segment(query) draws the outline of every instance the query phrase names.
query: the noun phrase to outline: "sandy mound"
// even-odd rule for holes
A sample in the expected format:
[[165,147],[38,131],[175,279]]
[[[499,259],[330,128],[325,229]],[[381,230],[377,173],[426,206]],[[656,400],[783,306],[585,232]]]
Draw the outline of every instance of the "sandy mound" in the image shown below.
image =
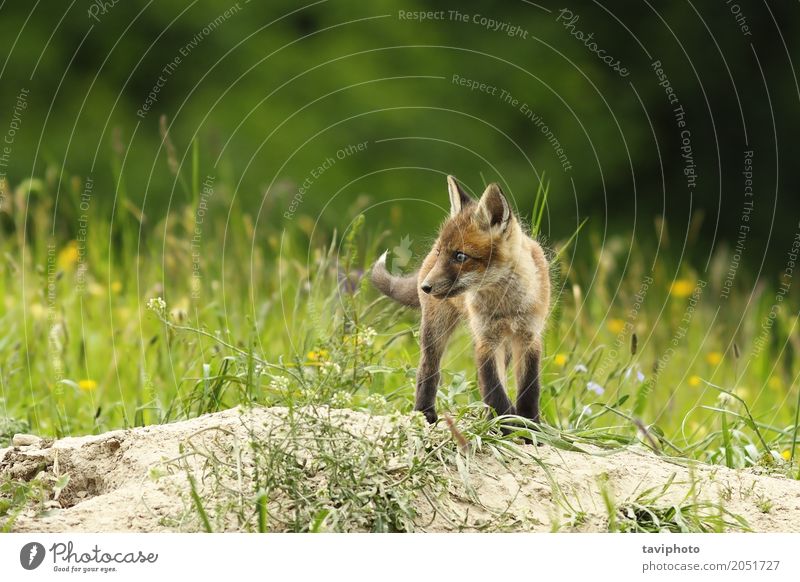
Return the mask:
[[[743,529],[732,515],[743,517],[753,531],[800,531],[800,481],[697,464],[688,466],[633,447],[611,452],[592,448],[588,453],[559,450],[549,446],[519,446],[510,456],[484,446],[466,456],[459,455],[445,426],[431,430],[454,454],[437,466],[444,487],[411,500],[413,521],[408,528],[420,531],[607,531],[610,520],[647,520],[648,508],[702,507],[708,515],[726,516],[727,529]],[[248,456],[248,443],[286,439],[290,432],[294,443],[313,438],[313,424],[302,424],[289,431],[286,409],[234,409],[178,423],[51,441],[17,439],[18,446],[0,450],[0,480],[52,483],[69,474],[68,484],[59,491],[50,491],[49,500],[31,507],[16,518],[12,531],[63,532],[140,531],[181,531],[203,529],[190,492],[188,475],[192,476],[200,499],[207,504],[215,530],[249,529],[233,518],[238,500],[250,508],[248,480],[256,463]],[[306,419],[324,418],[327,423],[342,428],[341,444],[370,442],[383,443],[381,439],[413,424],[408,418],[370,416],[356,411],[322,409],[301,411]],[[328,493],[330,464],[300,453],[291,458],[303,480],[314,483],[320,495]],[[394,482],[406,485],[421,474],[407,472],[416,457],[399,455],[380,474],[398,481],[377,482],[373,495],[391,495]],[[270,494],[270,530],[298,529],[272,516],[298,515],[298,504],[281,500],[280,492]],[[320,514],[318,526],[335,529],[335,512],[352,503],[346,499]],[[338,529],[375,529],[368,521],[340,525]],[[220,494],[226,492],[235,502],[216,503]]]

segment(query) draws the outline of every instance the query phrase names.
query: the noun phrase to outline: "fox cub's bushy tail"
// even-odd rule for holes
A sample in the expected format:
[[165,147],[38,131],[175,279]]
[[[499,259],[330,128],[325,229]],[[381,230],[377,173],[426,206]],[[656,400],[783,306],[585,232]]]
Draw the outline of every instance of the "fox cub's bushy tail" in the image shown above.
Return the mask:
[[386,269],[386,262],[387,252],[383,253],[377,262],[373,266],[371,274],[371,279],[374,286],[387,296],[401,304],[411,307],[420,307],[420,301],[417,289],[417,281],[418,275],[416,272],[410,275],[403,277],[394,276]]

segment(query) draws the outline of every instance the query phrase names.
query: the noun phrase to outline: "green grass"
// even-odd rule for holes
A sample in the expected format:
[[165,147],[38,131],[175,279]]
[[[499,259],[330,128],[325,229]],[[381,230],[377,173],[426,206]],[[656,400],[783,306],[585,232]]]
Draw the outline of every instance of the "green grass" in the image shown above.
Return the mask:
[[[2,186],[0,288],[0,447],[16,432],[31,431],[44,436],[76,435],[187,418],[245,403],[291,406],[322,403],[380,414],[411,412],[417,351],[418,313],[399,308],[371,289],[364,274],[383,248],[396,246],[407,233],[367,222],[357,208],[341,210],[341,233],[315,232],[313,218],[299,213],[279,229],[259,225],[255,209],[240,206],[231,183],[218,182],[201,225],[196,211],[201,173],[194,167],[189,181],[177,180],[185,194],[174,201],[166,218],[150,217],[121,195],[112,215],[104,193],[94,192],[89,209],[81,208],[82,180],[53,169],[40,180]],[[611,448],[638,441],[660,453],[736,467],[765,464],[797,477],[796,454],[800,340],[796,339],[796,318],[785,306],[769,317],[777,290],[769,279],[747,286],[745,271],[738,275],[743,291],[720,303],[719,286],[729,258],[721,249],[704,275],[664,239],[657,259],[622,235],[603,239],[591,220],[581,223],[568,241],[548,241],[554,258],[556,305],[547,330],[542,402],[545,436],[560,446],[596,445]],[[464,330],[456,335],[444,363],[439,409],[455,417],[479,398],[470,338]],[[540,229],[548,191],[543,183],[532,221]],[[432,233],[427,233],[410,249],[418,262]],[[698,281],[708,281],[698,302],[691,299]],[[636,297],[645,280],[651,281],[639,309]],[[269,200],[272,213],[288,200]],[[265,484],[263,505],[274,502]],[[193,256],[199,257],[199,273],[193,273]],[[197,248],[192,248],[193,233],[200,232]],[[77,229],[85,224],[85,242]]]
[[647,488],[640,492],[633,498],[618,504],[615,503],[610,492],[604,489],[603,494],[609,516],[609,531],[627,533],[721,533],[727,531],[751,531],[750,526],[744,518],[726,509],[722,500],[715,502],[698,499],[697,484],[690,472],[690,488],[678,502],[668,501],[666,497],[674,483],[675,473],[661,486]]
[[[231,529],[230,520],[235,520],[234,528],[241,531],[283,531],[304,532],[327,531],[371,531],[382,532],[413,531],[416,513],[412,505],[417,496],[440,491],[445,485],[443,474],[437,469],[442,455],[453,452],[452,441],[440,434],[436,439],[420,426],[396,426],[373,438],[357,434],[354,429],[334,422],[322,415],[307,414],[302,410],[290,410],[285,423],[267,428],[266,433],[245,443],[215,445],[213,430],[198,445],[191,441],[186,453],[168,469],[186,471],[191,487],[191,506],[180,527],[210,531]],[[197,492],[193,473],[184,463],[189,458],[200,458],[205,489],[202,498]]]
[[475,478],[481,473],[495,479],[479,466],[477,457],[492,457],[511,473],[514,463],[531,462],[539,467],[552,488],[552,498],[559,506],[570,507],[571,499],[561,491],[547,464],[536,455],[540,448],[527,446],[505,437],[500,429],[503,419],[489,419],[480,405],[465,406],[447,429],[431,430],[421,415],[406,415],[396,412],[386,416],[356,415],[351,411],[322,406],[310,406],[274,409],[269,416],[240,416],[248,438],[237,437],[232,429],[208,428],[189,436],[177,458],[167,461],[155,477],[186,475],[189,491],[177,490],[184,499],[184,511],[163,521],[167,528],[192,531],[297,532],[401,532],[424,531],[434,523],[451,531],[514,531],[532,523],[532,518],[510,511],[515,495],[490,508],[480,497]]

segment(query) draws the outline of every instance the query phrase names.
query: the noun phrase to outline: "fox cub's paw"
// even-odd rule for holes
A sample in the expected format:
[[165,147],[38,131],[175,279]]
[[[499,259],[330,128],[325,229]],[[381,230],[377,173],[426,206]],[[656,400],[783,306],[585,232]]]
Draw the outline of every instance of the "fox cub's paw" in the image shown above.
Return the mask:
[[426,409],[417,409],[417,411],[422,413],[426,419],[429,424],[434,424],[438,421],[438,416],[434,408],[430,408]]

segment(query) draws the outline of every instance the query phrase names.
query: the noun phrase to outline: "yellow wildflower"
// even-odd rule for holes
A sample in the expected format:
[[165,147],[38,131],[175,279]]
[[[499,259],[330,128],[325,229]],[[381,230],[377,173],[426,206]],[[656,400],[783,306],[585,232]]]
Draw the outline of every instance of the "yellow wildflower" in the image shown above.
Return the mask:
[[115,281],[111,284],[111,290],[115,293],[119,293],[122,289],[122,284],[119,280]]
[[780,377],[778,376],[771,376],[768,382],[769,387],[776,390],[780,389],[782,386],[782,382]]
[[693,387],[697,387],[701,385],[702,384],[702,380],[699,376],[695,375],[693,375],[689,377],[688,381],[689,385]]
[[103,296],[106,292],[105,288],[101,285],[94,281],[90,281],[87,288],[90,294],[94,296]]
[[343,343],[350,346],[358,346],[363,342],[357,333],[355,334],[351,334],[343,336]]
[[721,353],[716,351],[714,352],[709,352],[706,356],[706,360],[710,365],[715,366],[721,362],[723,357]]
[[29,311],[34,320],[41,320],[47,315],[45,307],[39,303],[32,303]]
[[329,352],[324,349],[320,349],[316,350],[309,351],[307,355],[308,360],[314,362],[318,362],[327,359]]
[[89,379],[83,379],[78,382],[79,389],[83,391],[90,392],[97,388],[97,382],[93,380]]
[[561,353],[554,355],[554,362],[556,366],[563,367],[567,362],[568,358],[566,354]]
[[680,298],[686,298],[692,295],[695,285],[693,282],[687,279],[679,279],[672,283],[670,289],[670,293],[673,297]]
[[613,318],[608,320],[607,324],[607,328],[614,334],[618,334],[622,332],[625,328],[625,324],[624,320],[617,318]]
[[788,461],[791,460],[791,451],[787,449],[783,451],[782,450],[781,456],[784,460]]
[[77,241],[73,240],[68,243],[59,253],[57,259],[57,263],[60,269],[64,270],[72,268],[77,263],[79,256]]

